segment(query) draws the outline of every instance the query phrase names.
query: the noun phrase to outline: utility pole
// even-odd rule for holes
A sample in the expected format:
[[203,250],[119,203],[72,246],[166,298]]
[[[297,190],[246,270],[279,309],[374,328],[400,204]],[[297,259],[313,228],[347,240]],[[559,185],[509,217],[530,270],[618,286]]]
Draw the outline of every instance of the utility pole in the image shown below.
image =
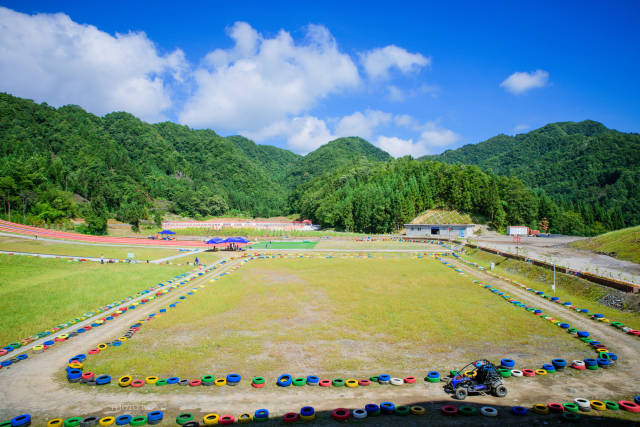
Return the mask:
[[519,245],[521,237],[520,235],[515,235],[514,237],[514,241],[516,244],[516,256],[518,256],[519,252]]
[[556,287],[555,284],[556,280],[555,267],[555,262],[553,265],[553,280],[552,289],[554,293],[554,297],[555,295],[555,291]]

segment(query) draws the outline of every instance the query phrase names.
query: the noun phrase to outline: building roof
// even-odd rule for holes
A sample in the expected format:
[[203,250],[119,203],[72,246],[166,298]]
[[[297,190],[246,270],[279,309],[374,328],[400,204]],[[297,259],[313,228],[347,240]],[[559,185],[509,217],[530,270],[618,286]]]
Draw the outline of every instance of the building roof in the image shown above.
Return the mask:
[[474,224],[405,224],[405,227],[427,226],[429,227],[433,226],[434,227],[441,227],[445,226],[450,227],[467,227],[476,225]]

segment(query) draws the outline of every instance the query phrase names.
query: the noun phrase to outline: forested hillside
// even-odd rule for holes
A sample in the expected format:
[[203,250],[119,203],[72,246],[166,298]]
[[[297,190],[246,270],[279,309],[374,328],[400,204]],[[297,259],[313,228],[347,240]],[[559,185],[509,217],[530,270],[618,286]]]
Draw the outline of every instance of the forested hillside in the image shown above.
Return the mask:
[[[211,130],[196,130],[169,122],[148,124],[123,111],[97,117],[74,105],[56,108],[0,93],[0,213],[2,217],[33,224],[61,222],[75,215],[85,217],[89,233],[103,233],[110,216],[137,227],[142,218],[160,219],[166,211],[197,218],[222,214],[269,216],[297,213],[326,227],[365,232],[388,232],[397,230],[427,208],[446,208],[483,216],[499,230],[508,224],[524,224],[536,229],[545,218],[551,232],[586,235],[640,222],[640,136],[612,131],[595,122],[557,123],[517,137],[501,135],[481,143],[431,157],[448,163],[391,158],[387,153],[358,137],[339,138],[304,156],[271,146],[258,145],[242,136],[221,137]],[[477,166],[446,164],[471,163]]]
[[[210,130],[197,130],[171,123],[148,124],[127,113],[119,112],[97,117],[76,106],[56,108],[0,93],[0,193],[3,216],[30,223],[57,222],[76,215],[85,216],[91,232],[104,232],[107,217],[113,216],[136,227],[142,218],[159,217],[165,210],[190,217],[199,217],[229,213],[262,216],[282,215],[289,212],[288,196],[298,180],[310,179],[328,170],[348,165],[361,159],[385,159],[390,156],[363,140],[347,138],[335,141],[304,157],[272,146],[262,146],[240,136],[222,137]],[[79,205],[73,200],[74,193],[76,199],[90,201]]]
[[[553,123],[528,133],[514,136],[500,135],[478,144],[467,145],[456,150],[449,150],[438,156],[428,156],[422,159],[475,165],[486,171],[492,171],[496,174],[517,177],[530,187],[548,195],[565,211],[573,212],[577,220],[584,224],[583,234],[597,234],[604,231],[640,224],[640,134],[626,133],[608,129],[600,123],[592,121],[577,122]],[[553,222],[556,218],[548,218]]]
[[[293,207],[298,212],[324,226],[364,232],[385,233],[397,231],[422,211],[436,207],[448,208],[483,216],[497,228],[502,229],[508,224],[526,224],[537,225],[539,219],[549,215],[549,211],[559,209],[549,200],[541,200],[517,178],[508,178],[485,173],[475,166],[451,165],[439,162],[424,162],[404,158],[384,163],[361,162],[356,168],[348,168],[324,175],[298,187],[292,198]],[[560,212],[555,227],[559,232],[571,226]]]

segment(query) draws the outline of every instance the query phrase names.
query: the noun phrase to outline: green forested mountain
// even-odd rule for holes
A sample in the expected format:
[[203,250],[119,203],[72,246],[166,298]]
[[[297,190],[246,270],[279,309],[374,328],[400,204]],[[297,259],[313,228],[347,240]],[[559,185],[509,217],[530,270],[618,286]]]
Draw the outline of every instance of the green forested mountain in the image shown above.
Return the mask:
[[518,177],[528,186],[550,197],[564,210],[575,213],[583,219],[586,234],[596,234],[603,231],[640,224],[640,135],[612,130],[595,121],[584,121],[579,123],[571,122],[553,123],[528,133],[514,136],[500,135],[483,142],[448,151],[436,156],[428,156],[422,159],[475,165],[486,171],[491,171],[500,175]]
[[[196,130],[169,122],[148,124],[123,111],[98,117],[74,105],[56,108],[0,93],[0,216],[29,223],[59,222],[78,214],[86,218],[89,232],[104,232],[107,218],[113,216],[136,227],[142,218],[159,218],[166,211],[195,218],[223,214],[269,216],[297,213],[326,227],[371,232],[395,231],[421,211],[431,208],[448,208],[483,216],[499,229],[508,224],[523,224],[537,228],[540,220],[547,218],[552,232],[587,234],[619,228],[630,223],[640,223],[640,143],[638,135],[612,131],[595,122],[557,123],[517,137],[501,135],[481,143],[431,157],[445,162],[394,159],[358,136],[334,140],[303,157],[273,146],[262,146],[240,136],[222,137],[210,130]],[[446,163],[470,163],[475,166]]]
[[287,184],[289,188],[294,189],[299,185],[323,174],[330,171],[350,166],[358,163],[361,161],[386,161],[392,159],[389,154],[361,138],[357,137],[338,138],[320,147],[316,150],[301,158],[293,166],[289,172],[287,178]]
[[[389,157],[362,139],[348,139],[335,141],[305,157],[271,146],[262,146],[240,136],[222,137],[210,130],[197,130],[171,123],[148,124],[127,113],[120,112],[97,117],[76,106],[57,108],[0,93],[0,195],[5,218],[13,210],[13,219],[31,222],[56,222],[74,215],[85,215],[92,231],[103,230],[108,215],[136,225],[140,219],[162,214],[160,206],[178,214],[195,217],[235,213],[263,216],[281,215],[289,212],[288,196],[301,170],[309,170],[309,178],[333,168],[347,166],[353,159]],[[90,201],[79,209],[71,198],[73,194]]]

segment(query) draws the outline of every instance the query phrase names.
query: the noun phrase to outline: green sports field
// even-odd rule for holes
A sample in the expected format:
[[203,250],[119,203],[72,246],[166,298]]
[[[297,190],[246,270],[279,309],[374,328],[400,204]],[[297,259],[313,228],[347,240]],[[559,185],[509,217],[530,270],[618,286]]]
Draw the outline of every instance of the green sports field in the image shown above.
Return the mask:
[[444,371],[478,358],[517,357],[521,363],[536,363],[555,357],[571,358],[582,357],[588,352],[584,345],[550,323],[517,308],[431,258],[419,259],[405,255],[391,257],[274,259],[250,261],[235,272],[202,289],[172,310],[148,323],[122,347],[112,348],[86,360],[85,369],[113,375],[198,377],[207,374],[220,375],[234,372],[245,376],[263,375],[273,377],[281,374],[334,376],[369,375],[385,372],[395,375],[417,375],[432,369]]
[[139,291],[188,271],[192,267],[171,265],[135,264],[102,264],[94,262],[77,262],[60,259],[44,259],[22,256],[0,255],[0,342],[3,346],[72,319],[101,306],[132,295]]

